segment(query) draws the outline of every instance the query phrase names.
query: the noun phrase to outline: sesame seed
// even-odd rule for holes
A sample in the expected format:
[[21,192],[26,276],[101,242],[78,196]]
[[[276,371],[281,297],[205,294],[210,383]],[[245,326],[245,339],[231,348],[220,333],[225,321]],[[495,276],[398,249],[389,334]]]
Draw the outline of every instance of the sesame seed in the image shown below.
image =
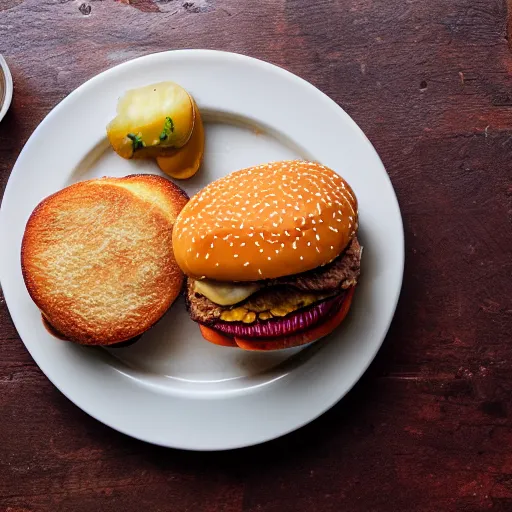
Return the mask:
[[334,246],[331,245],[330,248],[332,250],[334,250]]
[[293,250],[294,249],[297,249],[297,244],[295,240],[292,245]]
[[331,226],[329,226],[329,229],[334,232],[338,233],[338,229],[334,228]]
[[234,258],[238,258],[238,254],[234,254]]
[[205,258],[206,259],[210,258],[209,257],[209,253],[206,253]]
[[307,244],[308,247],[311,246],[311,242],[308,241]]
[[250,263],[249,262],[245,262],[244,265],[245,267],[249,265]]
[[263,253],[264,251],[263,247],[262,249],[261,247],[259,250],[260,253]]
[[302,255],[301,254],[300,258],[302,261],[304,259]]
[[315,235],[317,240],[319,241],[320,240],[320,236],[317,234]]
[[271,257],[269,255],[268,258],[269,262],[271,259]]
[[240,244],[240,247],[244,247],[246,244],[247,243],[243,242]]
[[215,265],[217,268],[219,265],[218,261]]
[[261,269],[258,269],[258,272],[261,276],[262,274]]
[[261,244],[257,241],[253,242],[255,243],[255,245],[259,247],[260,245]]
[[196,258],[199,258],[199,253],[196,253]]

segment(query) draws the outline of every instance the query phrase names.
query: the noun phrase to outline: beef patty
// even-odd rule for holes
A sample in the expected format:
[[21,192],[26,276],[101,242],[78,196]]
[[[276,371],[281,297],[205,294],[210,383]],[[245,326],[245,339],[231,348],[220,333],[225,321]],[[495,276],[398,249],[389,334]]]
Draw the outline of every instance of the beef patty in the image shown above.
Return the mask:
[[[324,266],[302,273],[263,281],[265,288],[254,294],[269,294],[269,288],[275,288],[276,293],[283,297],[283,289],[290,288],[290,294],[296,297],[299,290],[306,295],[318,294],[318,300],[322,300],[326,296],[348,288],[356,284],[360,271],[361,247],[355,236],[342,254],[330,263]],[[223,312],[244,305],[247,301],[251,301],[252,296],[238,304],[233,306],[220,306],[199,293],[194,292],[194,280],[189,278],[187,282],[186,295],[187,308],[192,320],[209,326],[219,320]]]

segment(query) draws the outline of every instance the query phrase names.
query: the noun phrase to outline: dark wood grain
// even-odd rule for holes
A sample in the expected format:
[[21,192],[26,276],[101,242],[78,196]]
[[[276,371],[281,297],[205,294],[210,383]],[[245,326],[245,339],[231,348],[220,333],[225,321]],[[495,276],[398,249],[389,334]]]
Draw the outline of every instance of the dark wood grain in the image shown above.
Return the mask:
[[214,48],[241,52],[279,64],[312,82],[344,107],[370,138],[385,163],[401,204],[406,234],[406,269],[402,295],[392,328],[374,364],[355,388],[341,403],[314,423],[282,439],[260,447],[222,454],[199,454],[160,449],[128,438],[96,422],[65,399],[35,366],[18,337],[0,297],[0,511],[162,511],[185,512],[378,511],[512,511],[512,283],[512,171],[512,60],[507,39],[507,2],[503,0],[315,0],[199,0],[195,2],[143,0],[0,0],[0,50],[11,64],[16,90],[11,110],[0,126],[0,186],[3,191],[12,167],[26,139],[51,108],[88,78],[122,61],[156,51],[189,47]]

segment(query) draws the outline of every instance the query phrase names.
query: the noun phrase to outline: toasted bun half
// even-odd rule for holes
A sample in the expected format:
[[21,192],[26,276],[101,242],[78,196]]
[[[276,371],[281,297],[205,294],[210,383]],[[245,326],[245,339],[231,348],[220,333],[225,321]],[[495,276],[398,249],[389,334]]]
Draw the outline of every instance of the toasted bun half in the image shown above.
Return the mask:
[[43,200],[34,210],[27,223],[22,244],[21,256],[22,272],[29,293],[49,324],[67,340],[89,345],[108,345],[124,341],[140,335],[158,321],[180,293],[184,277],[173,255],[172,230],[176,218],[188,199],[183,191],[166,179],[151,175],[134,175],[123,178],[105,178],[86,181],[72,185]]
[[222,281],[252,281],[285,276],[303,272],[328,263],[338,256],[348,244],[358,227],[358,215],[357,200],[350,186],[334,171],[320,164],[303,161],[280,161],[241,170],[213,182],[193,197],[179,215],[174,227],[174,244],[176,260],[186,275],[198,279],[206,278]]

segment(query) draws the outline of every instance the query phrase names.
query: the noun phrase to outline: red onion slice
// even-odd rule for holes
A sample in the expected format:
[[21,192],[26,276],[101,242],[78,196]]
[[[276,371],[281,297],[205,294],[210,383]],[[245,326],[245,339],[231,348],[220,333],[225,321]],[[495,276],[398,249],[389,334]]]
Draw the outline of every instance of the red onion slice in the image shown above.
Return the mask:
[[271,338],[287,336],[308,329],[328,317],[333,312],[337,311],[343,300],[345,292],[332,298],[313,305],[307,308],[296,311],[284,317],[278,318],[263,321],[259,320],[251,324],[245,324],[241,322],[234,322],[218,321],[211,327],[223,333],[234,337],[251,338]]

